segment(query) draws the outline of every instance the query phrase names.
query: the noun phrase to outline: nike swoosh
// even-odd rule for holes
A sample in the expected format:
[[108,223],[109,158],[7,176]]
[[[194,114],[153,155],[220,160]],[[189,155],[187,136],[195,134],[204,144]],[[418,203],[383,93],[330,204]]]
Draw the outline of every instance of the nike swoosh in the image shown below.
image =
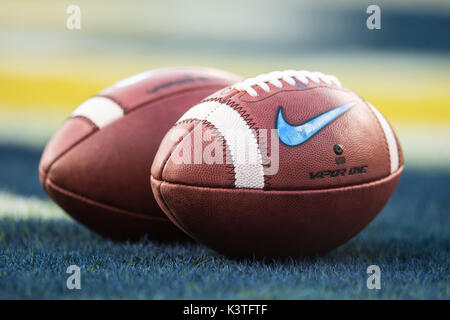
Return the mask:
[[309,139],[319,131],[355,105],[356,105],[355,101],[336,107],[298,126],[294,126],[288,123],[284,118],[281,105],[278,109],[277,116],[277,121],[276,121],[279,138],[285,144],[289,146],[296,146],[303,143]]

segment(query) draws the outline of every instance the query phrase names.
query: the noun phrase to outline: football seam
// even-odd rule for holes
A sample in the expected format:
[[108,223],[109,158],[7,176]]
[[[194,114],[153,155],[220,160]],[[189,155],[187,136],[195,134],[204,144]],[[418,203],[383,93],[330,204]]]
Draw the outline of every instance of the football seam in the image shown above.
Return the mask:
[[218,138],[222,142],[222,146],[224,154],[225,165],[227,169],[229,176],[227,180],[232,182],[234,186],[235,180],[235,173],[233,164],[228,164],[229,157],[231,157],[230,153],[228,150],[225,139],[220,133],[215,126],[206,120],[202,120],[191,118],[193,119],[187,119],[177,123],[174,127],[178,126],[179,124],[186,123],[193,123],[193,127],[182,137],[177,142],[171,149],[167,158],[164,162],[161,172],[161,178],[163,173],[166,168],[167,164],[176,148],[185,138],[188,135],[194,130],[197,125],[205,123],[208,128],[214,129],[216,133],[214,137]]
[[225,166],[227,169],[226,173],[227,172],[229,176],[226,180],[230,181],[234,186],[236,181],[235,174],[235,168],[232,163],[232,161],[231,152],[230,152],[227,144],[224,137],[223,136],[219,131],[213,124],[206,120],[202,120],[201,122],[205,124],[207,128],[210,128],[214,130],[214,137],[216,138],[222,143],[223,159],[225,162]]
[[118,207],[104,203],[99,202],[91,199],[83,195],[79,194],[67,189],[60,186],[53,182],[50,178],[46,178],[45,182],[48,187],[53,189],[69,197],[91,205],[103,208],[103,209],[108,210],[114,211],[117,213],[132,216],[136,218],[140,218],[157,221],[164,222],[168,222],[164,217],[160,217],[150,216],[144,214],[131,211]]
[[[201,103],[209,102],[213,101],[214,102],[218,102],[226,105],[233,109],[240,114],[241,118],[245,121],[251,130],[255,130],[258,148],[261,153],[261,139],[259,135],[259,127],[256,126],[256,121],[254,121],[249,112],[240,104],[230,99],[237,94],[234,95],[226,99],[215,97],[217,98],[208,98],[204,99]],[[272,185],[270,181],[271,177],[265,174],[264,175],[264,189],[270,189]],[[266,168],[270,166],[269,162],[266,164],[262,163],[263,168]],[[267,152],[267,141],[264,141],[262,146],[266,147]],[[234,176],[234,168],[231,164],[233,175]],[[234,177],[234,182],[236,180]]]
[[[185,137],[191,133],[194,129],[195,127],[195,123],[194,123],[192,127],[181,137],[180,137],[176,143],[174,143],[169,152],[161,167],[161,171],[160,173],[162,178],[167,165],[174,151],[179,144],[183,141]],[[191,119],[193,120],[189,122],[192,122],[194,122],[194,119]],[[190,121],[185,122],[187,123],[188,122]]]
[[216,190],[220,189],[230,191],[236,190],[243,191],[261,192],[270,193],[294,193],[298,192],[313,193],[317,193],[331,191],[345,191],[349,189],[353,189],[361,187],[369,187],[375,184],[383,182],[401,173],[404,169],[404,165],[401,165],[397,170],[387,176],[371,181],[366,182],[359,184],[355,184],[344,186],[340,186],[328,188],[310,189],[273,189],[269,190],[263,189],[239,188],[227,188],[215,186],[203,186],[193,185],[178,183],[174,183],[164,180],[159,180],[152,176],[155,181],[168,184],[175,186],[181,186]]
[[188,232],[186,227],[182,224],[172,212],[172,210],[168,204],[161,189],[162,183],[163,182],[157,179],[155,179],[152,175],[151,178],[152,179],[158,182],[162,182],[157,186],[157,192],[158,192],[163,203],[168,212],[167,214],[164,210],[163,210],[166,215],[166,216],[169,221],[170,222],[174,224],[185,233],[189,236],[194,239],[194,237]]
[[119,105],[124,112],[124,114],[128,114],[140,109],[146,105],[150,103],[156,102],[175,95],[182,94],[186,92],[190,92],[202,90],[210,88],[218,87],[218,90],[224,88],[224,86],[218,85],[205,85],[205,86],[188,89],[185,89],[170,93],[171,94],[166,94],[159,97],[154,98],[150,98],[138,104],[134,107],[125,107],[123,103],[116,98],[109,94],[104,94],[100,93],[93,97],[103,97],[111,100]]
[[66,121],[71,119],[75,119],[77,118],[82,119],[86,121],[90,124],[92,128],[98,130],[100,129],[92,120],[85,116],[81,115],[74,115],[76,116],[72,116],[66,119]]
[[62,152],[56,157],[50,163],[47,167],[46,170],[43,170],[44,174],[44,182],[47,178],[48,174],[55,163],[65,155],[71,150],[81,143],[87,139],[99,130],[99,128],[91,121],[87,118],[83,116],[76,116],[68,119],[68,120],[72,119],[77,118],[81,119],[85,121],[90,125],[92,126],[94,130],[79,140],[75,142]]
[[375,114],[374,112],[369,106],[366,100],[362,99],[362,100],[364,103],[364,104],[369,111],[373,119],[374,117],[375,121],[377,124],[378,129],[381,133],[383,138],[384,144],[384,148],[388,158],[389,167],[388,171],[390,175],[391,173],[391,159],[389,147],[387,139],[386,134],[378,118]]

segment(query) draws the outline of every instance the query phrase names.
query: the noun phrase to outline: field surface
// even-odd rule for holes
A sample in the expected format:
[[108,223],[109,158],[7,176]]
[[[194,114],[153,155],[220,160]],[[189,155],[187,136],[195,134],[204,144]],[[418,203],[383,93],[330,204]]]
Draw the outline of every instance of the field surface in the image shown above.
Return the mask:
[[[357,237],[342,247],[322,257],[305,259],[273,260],[230,260],[198,244],[159,244],[144,240],[137,243],[117,243],[101,238],[70,219],[55,205],[46,198],[39,184],[36,170],[40,154],[39,150],[2,144],[0,148],[0,207],[0,298],[31,298],[98,299],[102,298],[135,299],[345,299],[450,299],[449,265],[450,267],[450,211],[450,173],[444,170],[424,171],[417,169],[407,169],[393,198],[375,221]],[[373,263],[380,266],[382,275],[381,290],[368,290],[366,268]],[[66,289],[67,267],[74,264],[81,268],[81,290]]]

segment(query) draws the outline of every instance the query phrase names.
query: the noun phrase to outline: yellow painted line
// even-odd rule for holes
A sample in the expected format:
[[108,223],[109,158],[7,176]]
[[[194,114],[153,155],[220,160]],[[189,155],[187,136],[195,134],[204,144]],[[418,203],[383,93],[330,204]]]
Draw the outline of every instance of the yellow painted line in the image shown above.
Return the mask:
[[[106,58],[94,57],[47,59],[32,59],[25,57],[8,57],[8,59],[0,59],[0,112],[11,115],[27,113],[67,115],[83,101],[104,88],[123,78],[142,71],[171,65],[203,64],[198,61],[188,62],[189,58],[180,58],[168,56],[142,57],[119,57],[115,56]],[[348,62],[339,69],[328,71],[337,74],[345,86],[353,90],[377,107],[393,123],[417,121],[450,124],[450,90],[449,86],[450,72],[450,64],[432,67],[418,65],[414,70],[410,68],[396,69],[391,63],[384,66],[367,68],[355,77],[354,70],[359,70],[358,66],[349,67]],[[226,60],[219,62],[212,58],[203,63],[207,65],[212,65],[238,73],[244,76],[252,76],[268,70],[276,69],[274,61],[259,61],[246,63],[245,59],[232,64]]]

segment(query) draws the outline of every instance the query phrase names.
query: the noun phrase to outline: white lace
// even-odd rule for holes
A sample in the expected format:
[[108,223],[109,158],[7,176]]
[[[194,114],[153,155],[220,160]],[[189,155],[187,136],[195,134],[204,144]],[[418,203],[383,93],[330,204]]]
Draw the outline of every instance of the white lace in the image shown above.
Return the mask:
[[231,87],[240,91],[245,91],[253,97],[259,96],[253,86],[259,86],[266,92],[270,92],[270,87],[266,84],[269,83],[281,89],[284,84],[279,80],[283,80],[291,85],[296,85],[296,79],[306,85],[311,81],[318,83],[322,81],[330,85],[334,84],[341,87],[340,81],[334,76],[330,75],[326,75],[320,72],[311,72],[303,70],[298,71],[294,70],[288,70],[284,71],[276,71],[266,74],[262,74],[254,78],[250,78],[235,84]]

